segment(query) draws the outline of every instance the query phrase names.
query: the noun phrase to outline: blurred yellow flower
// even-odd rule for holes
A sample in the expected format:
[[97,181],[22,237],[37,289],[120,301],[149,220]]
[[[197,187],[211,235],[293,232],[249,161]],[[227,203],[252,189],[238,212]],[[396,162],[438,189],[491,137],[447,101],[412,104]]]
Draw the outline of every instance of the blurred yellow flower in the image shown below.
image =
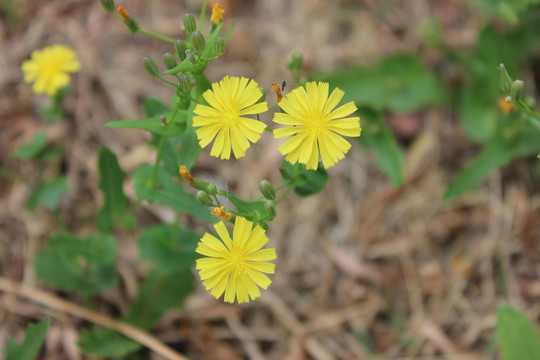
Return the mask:
[[214,26],[217,26],[223,19],[223,15],[224,11],[222,7],[217,3],[215,5],[214,3],[212,10],[211,21]]
[[33,91],[38,94],[46,94],[50,96],[54,95],[62,88],[68,85],[70,81],[68,73],[73,73],[79,71],[80,64],[74,51],[65,45],[57,44],[42,49],[33,51],[30,59],[23,62],[21,67],[24,74],[24,82],[34,82],[33,87]]
[[194,110],[195,114],[200,115],[193,118],[193,126],[198,128],[196,132],[200,145],[203,149],[215,138],[210,155],[224,159],[230,159],[231,147],[236,158],[243,157],[250,146],[250,142],[255,143],[260,139],[260,135],[266,127],[264,123],[250,118],[242,117],[246,115],[258,114],[268,110],[267,102],[256,103],[263,95],[256,82],[243,77],[242,78],[225,76],[219,83],[213,83],[212,88],[202,94],[209,106],[198,104]]
[[293,164],[299,162],[306,165],[307,169],[317,170],[319,161],[319,153],[325,168],[329,168],[342,159],[352,145],[341,136],[357,137],[361,134],[360,117],[347,117],[356,111],[357,107],[352,101],[334,110],[345,93],[336,87],[328,97],[329,84],[324,82],[308,82],[305,87],[299,87],[293,90],[277,104],[286,113],[275,113],[273,121],[279,124],[291,126],[274,130],[275,139],[293,136],[279,147],[279,151],[286,156],[286,160]]
[[224,223],[220,222],[214,226],[221,240],[206,232],[198,244],[196,251],[206,257],[197,260],[196,265],[206,290],[212,289],[211,295],[218,299],[225,292],[224,301],[232,304],[236,298],[239,303],[249,302],[261,296],[259,288],[267,289],[272,282],[264,273],[271,274],[275,273],[275,264],[268,262],[277,258],[275,248],[262,249],[269,241],[260,225],[253,228],[253,223],[242,217],[236,217],[232,240]]

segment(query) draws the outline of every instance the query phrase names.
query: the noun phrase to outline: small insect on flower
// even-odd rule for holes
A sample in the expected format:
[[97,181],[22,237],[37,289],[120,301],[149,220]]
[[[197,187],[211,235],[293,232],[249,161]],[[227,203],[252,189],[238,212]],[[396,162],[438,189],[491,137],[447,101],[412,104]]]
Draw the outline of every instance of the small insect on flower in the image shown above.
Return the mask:
[[226,76],[218,83],[213,83],[212,88],[202,94],[208,105],[197,104],[193,112],[198,115],[193,118],[193,126],[198,128],[196,132],[201,148],[206,147],[211,141],[215,139],[210,155],[224,159],[229,159],[232,150],[237,159],[245,156],[245,152],[250,146],[250,142],[255,143],[259,140],[266,126],[263,122],[245,117],[245,115],[253,115],[268,111],[267,102],[256,102],[264,95],[255,81],[244,78]]
[[246,303],[261,296],[259,288],[267,289],[272,282],[264,273],[272,275],[275,271],[275,264],[268,262],[277,258],[275,249],[271,248],[262,249],[269,241],[260,225],[253,227],[253,223],[242,217],[237,217],[235,223],[232,239],[223,221],[214,226],[221,240],[206,232],[198,244],[196,252],[206,257],[196,260],[196,268],[199,272],[200,277],[206,290],[212,289],[211,295],[218,299],[225,292],[224,301],[232,304],[236,298],[239,303]]
[[308,170],[317,170],[320,155],[324,168],[329,168],[342,159],[352,146],[341,136],[357,137],[361,135],[360,117],[346,117],[358,110],[352,101],[334,110],[345,93],[336,87],[328,97],[329,89],[329,84],[324,82],[308,82],[305,87],[298,87],[290,92],[277,103],[284,113],[276,112],[273,121],[279,124],[290,126],[273,130],[275,138],[292,137],[279,147],[279,151],[286,156],[286,160],[293,164],[299,162],[306,165]]
[[66,86],[70,83],[70,78],[68,74],[76,72],[80,70],[80,64],[74,51],[65,45],[57,44],[42,49],[33,51],[30,59],[23,62],[21,67],[24,74],[24,81],[29,83],[34,82],[32,89],[37,94],[46,94],[53,97],[60,89]]

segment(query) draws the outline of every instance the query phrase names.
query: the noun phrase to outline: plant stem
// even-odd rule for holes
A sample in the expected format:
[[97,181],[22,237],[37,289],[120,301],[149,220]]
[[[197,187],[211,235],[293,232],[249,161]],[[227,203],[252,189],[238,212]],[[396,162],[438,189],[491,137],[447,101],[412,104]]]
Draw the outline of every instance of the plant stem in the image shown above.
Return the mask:
[[148,35],[156,38],[170,43],[173,43],[177,40],[170,37],[164,36],[150,31],[143,28],[141,28],[137,31],[140,33]]
[[276,205],[278,204],[287,197],[290,192],[295,188],[293,187],[289,187],[280,197],[276,199],[275,204]]
[[202,28],[203,30],[206,14],[206,5],[207,1],[205,0],[203,0],[203,2],[201,6],[201,10],[199,24],[199,30],[202,34]]

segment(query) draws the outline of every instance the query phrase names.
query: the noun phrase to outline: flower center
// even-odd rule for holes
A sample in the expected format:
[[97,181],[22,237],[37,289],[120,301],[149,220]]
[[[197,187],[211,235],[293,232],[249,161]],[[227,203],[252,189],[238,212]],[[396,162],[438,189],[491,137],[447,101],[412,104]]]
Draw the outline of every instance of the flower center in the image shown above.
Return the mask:
[[41,64],[41,73],[46,77],[53,77],[57,75],[62,72],[62,61],[59,59],[54,58],[50,58],[45,61]]

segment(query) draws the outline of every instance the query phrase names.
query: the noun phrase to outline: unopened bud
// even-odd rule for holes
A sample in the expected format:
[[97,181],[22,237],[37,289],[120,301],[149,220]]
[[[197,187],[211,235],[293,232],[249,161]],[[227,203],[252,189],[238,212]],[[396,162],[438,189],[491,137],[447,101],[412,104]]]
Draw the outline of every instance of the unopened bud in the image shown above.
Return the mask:
[[151,57],[147,56],[146,56],[144,57],[143,58],[143,65],[146,70],[150,75],[154,77],[158,77],[159,75],[159,71],[158,67],[156,63]]
[[194,179],[187,168],[185,167],[187,166],[182,165],[181,167],[180,165],[179,173],[182,178],[190,183],[190,184],[194,182]]
[[101,3],[104,9],[108,12],[113,12],[115,8],[115,5],[114,0],[101,0]]
[[270,219],[270,220],[276,217],[277,212],[275,208],[274,201],[272,200],[267,200],[264,205],[265,210],[267,213]]
[[215,196],[217,193],[217,189],[215,184],[214,183],[210,183],[207,188],[207,191],[209,195]]
[[204,191],[200,190],[197,193],[196,197],[199,202],[203,205],[208,207],[213,206],[213,202],[208,193]]
[[195,62],[196,64],[196,59],[194,55],[192,50],[191,49],[187,49],[185,52],[186,58],[188,58],[190,63],[194,64]]
[[511,93],[510,95],[513,102],[517,102],[520,101],[523,93],[524,86],[524,82],[521,80],[515,80],[512,84],[511,89]]
[[167,69],[170,70],[177,66],[175,56],[168,52],[163,54],[163,61]]
[[506,93],[510,92],[512,85],[512,80],[507,71],[504,64],[501,63],[499,66],[499,86],[502,91]]
[[176,40],[174,44],[176,54],[181,61],[185,60],[186,56],[186,50],[188,49],[186,44],[184,41],[180,40]]
[[267,180],[262,180],[259,184],[259,188],[264,197],[269,200],[274,200],[276,196],[276,193],[274,188],[272,184]]
[[214,51],[216,56],[222,56],[225,52],[225,40],[220,36],[218,36],[215,41],[214,46]]
[[136,33],[139,31],[140,27],[138,22],[121,6],[117,7],[117,11],[123,19],[128,28],[132,33]]
[[186,34],[189,36],[195,31],[196,31],[196,21],[194,16],[190,14],[185,14],[183,18],[183,21]]
[[192,82],[192,80],[188,75],[184,74],[182,74],[180,78],[180,84],[182,91],[186,93],[190,92],[194,85]]
[[299,71],[302,69],[303,63],[303,57],[301,53],[297,52],[293,54],[291,58],[287,60],[286,64],[287,66],[290,70]]
[[261,103],[266,101],[266,97],[267,93],[265,88],[263,87],[259,87],[259,89],[262,93],[262,96],[258,99],[257,103]]
[[191,35],[191,40],[193,45],[193,49],[199,54],[205,51],[205,40],[203,35],[199,32],[198,31],[194,31]]

